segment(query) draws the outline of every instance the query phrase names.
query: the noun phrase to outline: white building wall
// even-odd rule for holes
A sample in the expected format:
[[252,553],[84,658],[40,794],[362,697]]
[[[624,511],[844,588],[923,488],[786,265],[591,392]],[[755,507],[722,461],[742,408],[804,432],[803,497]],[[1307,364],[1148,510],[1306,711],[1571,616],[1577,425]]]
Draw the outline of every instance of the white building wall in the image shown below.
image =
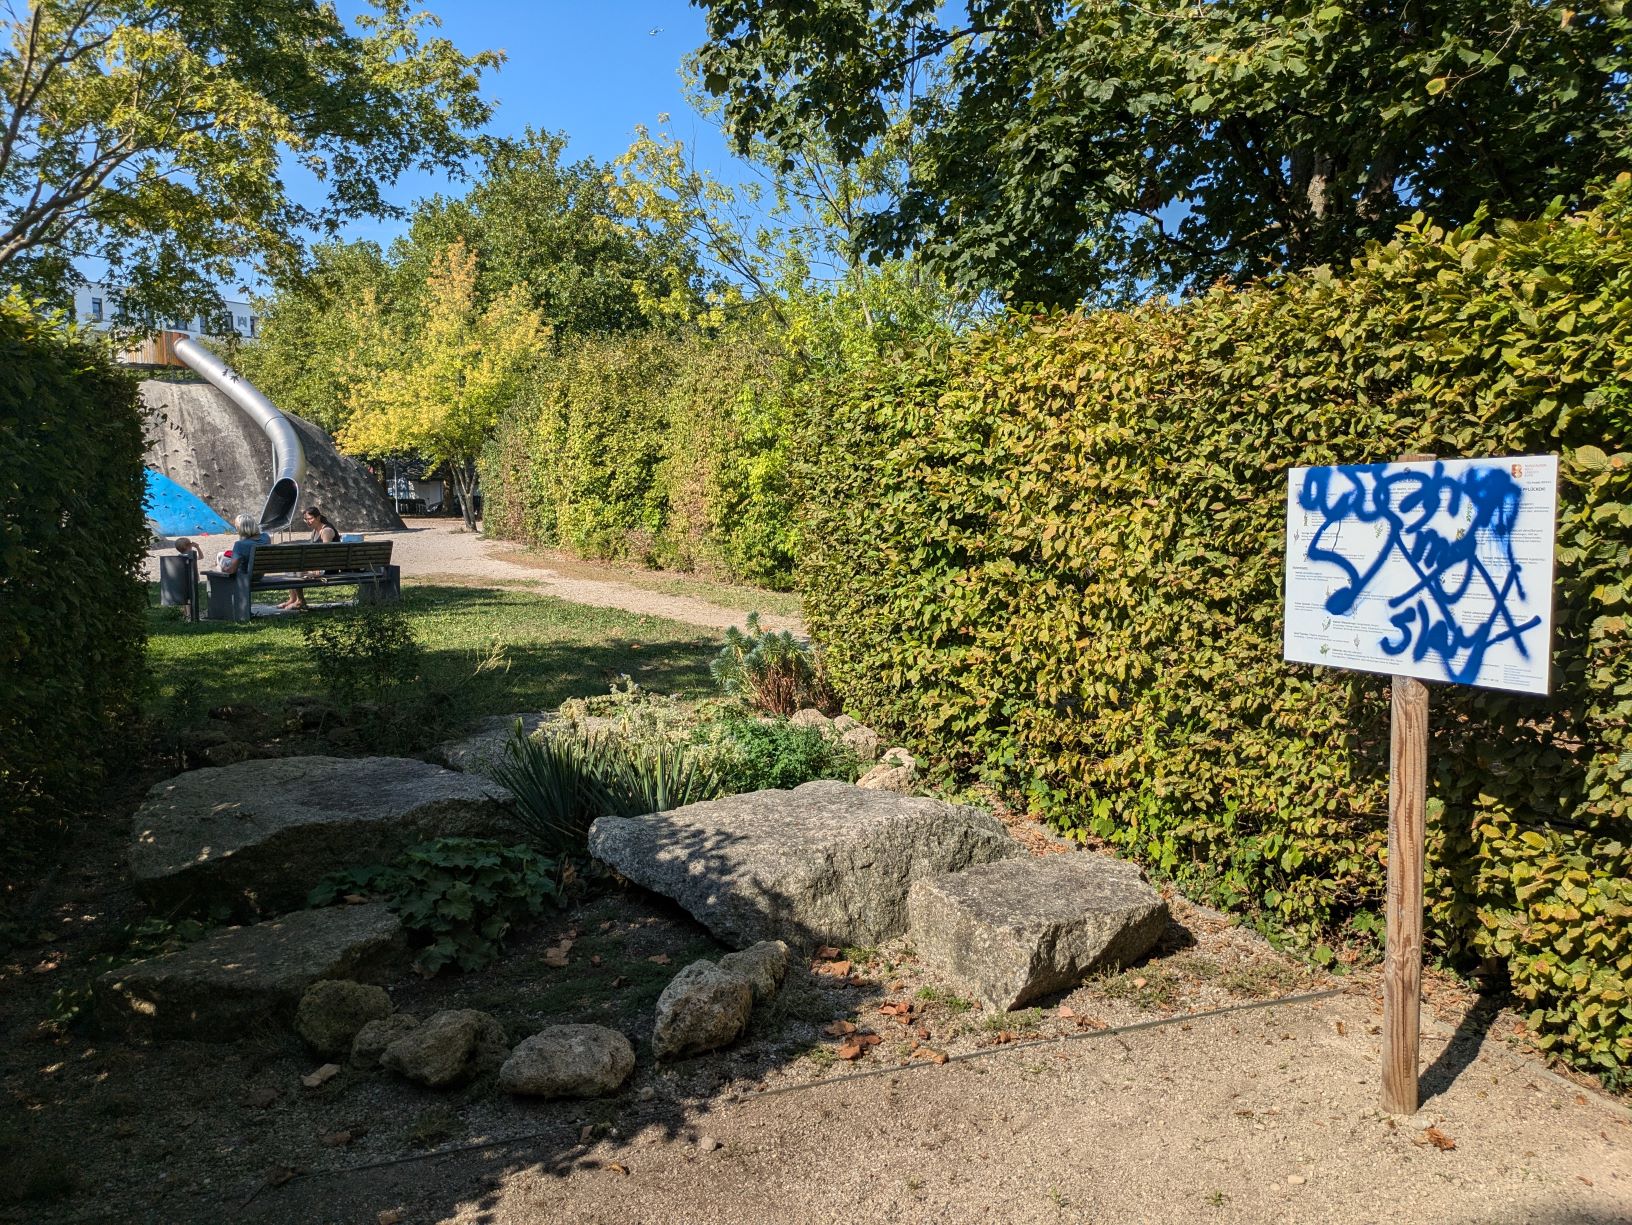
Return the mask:
[[[74,317],[81,325],[100,330],[107,329],[117,310],[119,291],[117,287],[93,283],[79,286],[74,292]],[[259,319],[250,303],[224,299],[224,306],[231,322],[232,331],[244,338],[257,338],[259,331]],[[157,321],[162,330],[182,333],[195,338],[217,335],[205,330],[201,319],[195,316],[185,320],[166,319]]]

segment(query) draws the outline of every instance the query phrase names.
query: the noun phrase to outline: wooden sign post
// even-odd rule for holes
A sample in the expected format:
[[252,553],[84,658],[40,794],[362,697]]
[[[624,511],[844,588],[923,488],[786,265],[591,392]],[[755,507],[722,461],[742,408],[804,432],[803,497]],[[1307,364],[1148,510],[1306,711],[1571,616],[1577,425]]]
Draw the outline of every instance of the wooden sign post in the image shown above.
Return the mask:
[[1415,1114],[1419,1104],[1419,1034],[1423,938],[1425,817],[1429,706],[1427,685],[1412,677],[1396,675],[1392,679],[1391,742],[1386,912],[1386,939],[1383,978],[1382,1109],[1390,1113]]
[[1381,1107],[1390,1113],[1413,1114],[1419,1107],[1420,994],[1423,956],[1424,872],[1429,705],[1424,679],[1545,695],[1550,687],[1551,598],[1557,462],[1554,456],[1436,461],[1428,455],[1407,455],[1397,463],[1294,468],[1288,476],[1284,659],[1392,676]]

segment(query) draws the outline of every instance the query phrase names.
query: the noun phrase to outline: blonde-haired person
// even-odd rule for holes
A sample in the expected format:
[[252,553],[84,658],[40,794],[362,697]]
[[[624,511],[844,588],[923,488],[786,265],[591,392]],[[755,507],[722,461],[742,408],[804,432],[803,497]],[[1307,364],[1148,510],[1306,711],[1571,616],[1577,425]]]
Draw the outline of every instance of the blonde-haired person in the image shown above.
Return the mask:
[[256,547],[263,539],[259,520],[252,514],[241,514],[233,521],[239,537],[228,551],[219,558],[219,573],[226,576],[235,575],[241,569],[248,569]]

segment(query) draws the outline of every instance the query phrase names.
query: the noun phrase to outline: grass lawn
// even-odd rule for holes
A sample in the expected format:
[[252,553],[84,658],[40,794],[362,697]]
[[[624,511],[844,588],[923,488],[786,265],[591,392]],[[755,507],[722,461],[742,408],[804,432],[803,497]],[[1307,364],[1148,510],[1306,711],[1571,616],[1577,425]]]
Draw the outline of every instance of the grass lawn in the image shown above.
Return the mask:
[[[707,665],[720,646],[719,638],[697,627],[654,617],[570,603],[525,590],[460,586],[416,585],[404,588],[401,604],[426,655],[427,669],[447,674],[470,669],[495,641],[502,647],[509,671],[479,688],[471,716],[552,708],[568,698],[604,692],[624,673],[646,688],[663,693],[696,694],[713,691]],[[174,609],[149,609],[149,659],[157,698],[162,700],[180,684],[196,683],[202,703],[265,702],[322,691],[315,666],[299,630],[302,619],[334,615],[322,609],[299,616],[260,618],[247,623],[186,623]]]
[[498,559],[520,565],[549,570],[566,577],[616,582],[664,594],[690,597],[727,608],[734,607],[776,616],[797,617],[802,616],[802,600],[797,592],[782,592],[741,584],[727,583],[670,571],[652,570],[632,565],[587,560],[558,549],[535,549],[518,548],[494,554]]

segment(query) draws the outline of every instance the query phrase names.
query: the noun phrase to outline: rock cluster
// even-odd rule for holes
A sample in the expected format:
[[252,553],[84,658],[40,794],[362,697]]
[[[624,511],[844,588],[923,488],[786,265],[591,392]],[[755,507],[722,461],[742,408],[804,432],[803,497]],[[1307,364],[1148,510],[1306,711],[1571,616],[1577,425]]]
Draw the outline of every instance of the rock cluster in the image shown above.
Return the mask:
[[653,1052],[658,1059],[676,1059],[729,1045],[747,1030],[754,1005],[775,996],[786,974],[790,951],[783,941],[762,941],[746,949],[726,956],[717,963],[702,959],[685,966],[669,983],[658,1000],[652,1040]]

